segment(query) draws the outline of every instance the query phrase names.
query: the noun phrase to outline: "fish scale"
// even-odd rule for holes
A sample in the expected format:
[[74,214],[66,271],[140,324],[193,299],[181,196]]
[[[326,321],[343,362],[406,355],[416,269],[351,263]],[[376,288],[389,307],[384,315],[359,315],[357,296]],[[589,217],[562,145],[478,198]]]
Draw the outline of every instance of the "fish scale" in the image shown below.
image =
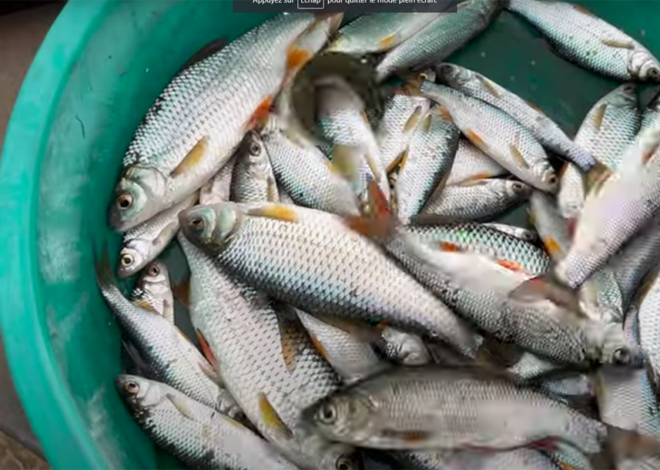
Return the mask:
[[582,67],[620,81],[636,80],[656,82],[660,80],[660,64],[646,48],[619,29],[600,19],[580,5],[557,1],[523,0],[512,0],[504,7],[514,13],[521,16],[539,30],[552,45],[558,54]]
[[460,184],[464,182],[497,177],[507,174],[507,171],[500,165],[478,148],[466,139],[462,137],[459,142],[459,146],[455,156],[454,163],[446,184],[451,185]]
[[[120,230],[125,230],[180,201],[202,186],[221,169],[243,137],[255,112],[270,102],[283,83],[292,64],[288,64],[288,55],[296,40],[311,27],[325,28],[329,34],[333,18],[327,18],[316,24],[314,14],[295,13],[279,15],[265,22],[229,44],[218,52],[184,70],[174,78],[161,94],[138,127],[123,160],[124,173],[116,189],[118,196],[117,205],[125,193],[132,197],[132,203],[123,208],[113,204],[110,216],[111,224]],[[306,44],[305,54],[312,55],[326,42],[327,34],[314,44]]]
[[[191,268],[191,297],[190,314],[193,325],[204,337],[218,362],[217,367],[227,386],[235,395],[246,415],[262,434],[293,461],[304,468],[320,468],[334,470],[334,463],[341,455],[351,451],[347,447],[318,442],[318,447],[310,448],[308,443],[319,441],[298,427],[301,409],[337,389],[338,381],[336,374],[316,351],[304,331],[287,329],[283,340],[281,320],[286,313],[275,310],[266,296],[226,274],[215,262],[181,235],[179,240]],[[264,410],[264,396],[268,401],[286,429],[280,428]],[[284,344],[293,346],[293,354],[285,359]],[[293,432],[293,440],[287,436]]]
[[542,274],[548,270],[550,261],[545,251],[530,243],[508,234],[481,224],[470,223],[428,226],[408,226],[405,232],[414,234],[421,241],[430,245],[439,245],[443,244],[454,245],[461,251],[472,251],[481,253],[489,256],[496,260],[517,262],[527,273],[534,275]]
[[[164,384],[135,376],[121,375],[116,380],[118,390],[131,410],[134,417],[156,444],[170,452],[192,467],[214,470],[260,470],[264,468],[283,470],[297,470],[296,466],[289,462],[265,441],[241,424],[190,398],[184,394]],[[136,386],[139,390],[134,394],[127,392]]]

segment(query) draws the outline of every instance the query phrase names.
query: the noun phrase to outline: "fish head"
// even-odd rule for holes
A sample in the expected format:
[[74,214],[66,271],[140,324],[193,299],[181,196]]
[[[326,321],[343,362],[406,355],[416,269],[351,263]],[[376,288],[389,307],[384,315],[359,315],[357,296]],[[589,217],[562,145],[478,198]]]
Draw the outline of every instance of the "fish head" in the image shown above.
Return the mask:
[[382,330],[381,335],[387,347],[393,349],[391,357],[396,357],[401,364],[410,365],[421,365],[430,362],[430,355],[423,342],[419,336],[403,332],[387,326]]
[[542,189],[547,192],[556,193],[559,188],[559,179],[555,171],[550,164],[549,161],[544,159],[539,161],[531,166],[530,170],[535,177],[539,184],[539,189]]
[[352,390],[345,393],[333,396],[321,401],[313,410],[313,420],[315,427],[320,434],[331,440],[341,442],[354,442],[365,441],[373,435],[372,429],[375,423],[375,414],[377,410],[377,404],[367,395]]
[[109,210],[109,223],[118,230],[124,232],[149,219],[166,208],[163,203],[167,187],[166,178],[161,172],[154,168],[150,167],[132,166],[124,173],[115,190],[115,198]]
[[239,228],[243,219],[243,214],[235,203],[221,203],[216,205],[197,206],[181,212],[179,218],[181,229],[188,240],[208,253],[214,255],[218,254],[231,240]]
[[608,94],[606,98],[606,103],[608,106],[612,106],[620,108],[636,108],[638,103],[636,92],[637,86],[633,83],[625,83]]
[[154,298],[170,300],[172,303],[172,293],[169,274],[167,267],[162,261],[153,261],[147,265],[136,282],[136,286]]
[[261,138],[257,132],[249,131],[244,140],[241,151],[244,159],[246,172],[253,178],[262,179],[266,179],[270,173],[270,164],[266,148]]
[[533,189],[529,185],[521,181],[516,180],[496,179],[492,179],[490,183],[491,190],[502,198],[511,199],[511,198],[524,199],[530,196]]
[[115,379],[115,384],[120,395],[133,411],[140,411],[154,406],[161,402],[163,395],[161,390],[158,384],[138,376],[125,374],[121,374]]
[[119,259],[119,265],[117,269],[117,273],[120,278],[126,278],[136,273],[140,270],[147,264],[154,249],[153,243],[149,240],[138,238],[127,240],[121,247]]
[[459,88],[465,85],[474,79],[474,74],[471,70],[449,63],[442,63],[435,68],[437,76],[443,82],[454,88]]
[[642,367],[644,360],[643,354],[639,346],[627,340],[624,333],[621,323],[609,322],[604,327],[600,363],[608,365],[631,368]]
[[656,58],[646,49],[636,49],[630,54],[628,62],[628,70],[631,76],[635,77],[642,81],[655,82],[660,82],[660,64]]
[[312,455],[317,456],[317,468],[320,470],[356,470],[364,468],[360,454],[356,452],[352,446],[341,443],[329,441],[317,433],[312,432],[312,434],[308,434],[305,438],[300,440],[300,444],[306,455]]

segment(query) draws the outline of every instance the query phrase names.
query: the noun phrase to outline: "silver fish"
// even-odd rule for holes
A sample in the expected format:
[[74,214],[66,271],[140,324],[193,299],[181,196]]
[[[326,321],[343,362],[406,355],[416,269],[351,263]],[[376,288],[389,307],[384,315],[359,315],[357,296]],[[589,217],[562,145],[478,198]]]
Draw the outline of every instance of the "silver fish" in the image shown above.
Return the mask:
[[549,162],[546,152],[528,130],[503,111],[487,103],[460,93],[448,87],[424,81],[421,86],[422,93],[445,107],[455,124],[470,141],[518,178],[542,191],[553,192],[557,191],[558,179]]
[[237,160],[234,166],[231,184],[231,200],[237,202],[260,202],[265,201],[278,202],[279,198],[275,178],[266,148],[257,132],[250,131],[245,137],[236,156]]
[[423,208],[421,214],[437,216],[448,222],[461,222],[484,221],[492,220],[502,213],[518,205],[528,198],[533,189],[528,185],[519,181],[499,179],[486,179],[466,182],[458,185],[446,186],[442,191],[434,193]]
[[542,249],[519,238],[491,227],[487,224],[465,223],[455,224],[431,225],[416,226],[412,225],[405,228],[407,233],[412,233],[422,242],[446,251],[469,252],[476,252],[490,257],[502,265],[520,269],[532,275],[544,274],[549,268],[549,257]]
[[443,185],[451,169],[458,146],[460,132],[456,126],[442,117],[433,109],[416,128],[412,135],[410,143],[401,163],[393,197],[393,203],[396,207],[397,214],[401,219],[406,220],[420,212],[438,184]]
[[498,163],[465,138],[459,139],[459,145],[450,174],[447,180],[447,185],[459,184],[470,181],[492,178],[508,174],[508,172]]
[[183,333],[168,320],[152,309],[142,308],[126,299],[114,282],[107,257],[103,257],[97,264],[97,280],[102,294],[107,304],[112,310],[128,340],[135,346],[147,365],[149,376],[175,388],[192,398],[231,417],[240,416],[242,412],[231,395],[221,386],[222,382],[209,363]]
[[492,228],[530,243],[536,243],[540,241],[539,235],[534,229],[530,229],[522,227],[499,223],[491,222],[489,223],[483,223],[484,226]]
[[338,385],[338,377],[316,350],[308,337],[288,311],[275,309],[266,296],[228,275],[208,256],[192,244],[181,234],[178,238],[191,268],[190,293],[190,312],[193,325],[213,353],[218,368],[228,389],[233,393],[248,418],[262,435],[294,463],[305,469],[343,470],[356,468],[351,464],[351,450],[348,446],[331,444],[298,426],[301,409],[336,389]]
[[161,261],[154,261],[147,266],[138,278],[131,294],[131,300],[138,305],[154,310],[160,314],[174,325],[174,298],[167,266]]
[[207,183],[200,189],[199,199],[199,203],[203,205],[212,204],[229,201],[231,192],[231,185],[233,170],[237,159],[235,154],[227,162],[217,174]]
[[642,114],[642,118],[641,122],[640,131],[647,128],[651,127],[657,120],[660,115],[660,92],[658,92],[651,100],[647,105]]
[[656,441],[629,431],[613,429],[535,391],[523,388],[495,374],[489,374],[481,368],[441,368],[434,365],[388,371],[348,387],[322,400],[305,412],[305,416],[322,435],[337,441],[358,444],[363,447],[382,449],[453,449],[478,448],[486,450],[507,450],[549,441],[567,442],[588,454],[599,454],[608,435],[621,440],[630,439],[621,446],[643,448],[647,454],[657,451],[660,446]]
[[431,356],[423,340],[418,336],[387,326],[381,329],[381,337],[379,343],[380,349],[388,360],[395,363],[412,366],[417,365],[426,364],[431,362]]
[[375,13],[362,15],[341,28],[326,50],[360,56],[371,53],[385,52],[402,43],[415,34],[422,28],[439,16],[442,13]]
[[260,470],[264,468],[284,470],[297,470],[296,466],[289,462],[265,441],[237,421],[214,410],[190,398],[177,390],[162,383],[131,375],[119,375],[116,380],[117,389],[132,413],[135,419],[158,446],[170,452],[191,467],[218,470]]
[[413,468],[417,470],[529,470],[559,470],[552,461],[536,450],[523,448],[509,451],[495,452],[463,451],[403,451],[391,452],[390,455],[405,468]]
[[193,206],[198,198],[197,194],[193,194],[173,207],[162,212],[153,218],[135,227],[124,234],[119,260],[120,261],[117,271],[119,277],[126,278],[138,272],[150,262],[158,257],[169,244],[179,230],[179,224],[178,215],[181,211]]
[[554,262],[561,260],[569,250],[571,241],[565,222],[560,212],[555,199],[552,196],[540,191],[534,191],[530,197],[530,205],[528,209],[530,220],[538,232],[546,250]]
[[408,147],[413,132],[430,108],[430,101],[410,87],[402,86],[395,90],[386,102],[384,114],[379,124],[376,132],[382,163],[388,172],[392,171]]
[[569,139],[557,124],[545,115],[540,109],[524,100],[515,94],[482,75],[466,68],[454,64],[444,63],[435,68],[439,77],[451,87],[461,92],[484,101],[504,111],[524,127],[545,147],[575,164],[584,172],[592,171],[593,175],[592,179],[596,178],[605,170],[598,166],[598,161],[587,151]]
[[660,328],[658,325],[660,316],[658,310],[660,295],[660,276],[655,275],[639,294],[638,320],[639,343],[647,355],[652,375],[651,379],[656,390],[660,390],[660,339]]
[[303,206],[338,214],[357,215],[358,211],[357,201],[349,183],[339,174],[337,170],[319,149],[310,143],[304,141],[294,142],[286,134],[285,122],[272,114],[266,128],[262,133],[263,142],[267,149],[276,179],[297,204]]
[[[341,218],[307,208],[265,204],[262,208],[242,210],[238,205],[226,204],[193,208],[181,216],[186,236],[217,259],[224,269],[258,289],[280,300],[312,314],[334,315],[366,321],[383,320],[395,327],[443,340],[468,356],[473,355],[476,347],[474,335],[446,306],[409,275],[402,271],[375,245],[346,226]],[[353,269],[359,265],[369,269]]]
[[444,59],[462,47],[486,29],[491,22],[498,16],[502,8],[502,2],[495,0],[469,0],[462,3],[456,13],[443,13],[416,34],[400,45],[388,52],[377,66],[376,70],[377,80],[382,81],[395,72],[412,68],[419,69]]
[[[124,171],[115,191],[116,197],[110,209],[110,224],[120,231],[126,231],[180,202],[202,186],[224,166],[248,129],[261,118],[284,82],[323,46],[328,35],[338,26],[337,21],[341,14],[317,19],[313,14],[297,13],[276,16],[243,35],[218,52],[184,70],[175,77],[157,99],[138,128],[123,160]],[[323,29],[322,41],[296,46],[296,42],[308,32],[312,34]]]
[[559,55],[582,67],[608,77],[622,81],[647,81],[656,82],[660,81],[660,65],[651,52],[635,40],[617,28],[599,18],[582,6],[558,1],[549,2],[536,0],[512,0],[505,7],[510,11],[521,16],[535,27],[548,40]]

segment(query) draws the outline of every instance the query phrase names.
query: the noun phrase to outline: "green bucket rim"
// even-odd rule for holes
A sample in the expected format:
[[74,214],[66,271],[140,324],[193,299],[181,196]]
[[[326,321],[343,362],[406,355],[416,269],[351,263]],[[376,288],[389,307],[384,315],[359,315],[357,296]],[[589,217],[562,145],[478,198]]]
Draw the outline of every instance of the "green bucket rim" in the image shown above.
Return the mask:
[[0,322],[6,355],[16,388],[34,432],[40,440],[45,455],[54,469],[101,469],[106,467],[104,458],[97,450],[73,398],[63,384],[64,380],[48,339],[49,333],[42,315],[44,305],[39,295],[40,289],[36,222],[39,187],[38,171],[48,144],[48,130],[52,126],[61,93],[66,85],[68,74],[84,50],[90,36],[103,18],[103,13],[115,3],[111,0],[71,0],[66,5],[50,29],[38,51],[23,82],[7,128],[0,166],[0,187],[3,193],[2,209],[3,217],[0,226],[0,243],[5,255],[0,267]]

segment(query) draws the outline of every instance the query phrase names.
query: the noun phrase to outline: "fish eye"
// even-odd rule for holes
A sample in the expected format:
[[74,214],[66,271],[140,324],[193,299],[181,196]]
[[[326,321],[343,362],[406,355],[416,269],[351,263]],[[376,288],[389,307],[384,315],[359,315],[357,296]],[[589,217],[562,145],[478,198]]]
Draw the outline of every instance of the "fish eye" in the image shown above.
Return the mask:
[[613,356],[613,363],[620,365],[625,365],[630,364],[632,358],[630,351],[626,348],[619,348],[614,351]]
[[648,72],[649,76],[655,78],[659,76],[660,72],[657,68],[653,67],[651,68],[650,68]]
[[127,267],[133,264],[134,263],[134,259],[132,255],[128,254],[125,254],[121,256],[120,261],[121,265]]
[[332,424],[336,419],[336,410],[334,406],[330,404],[323,404],[317,413],[317,417],[323,424]]
[[346,456],[342,455],[337,459],[336,464],[335,466],[336,470],[353,470],[355,467],[353,459],[349,456]]
[[[515,181],[512,185],[512,187],[515,192],[520,192],[524,190],[525,188],[525,187],[522,183],[516,182]],[[548,182],[551,184],[553,184],[552,180]]]
[[156,264],[151,264],[148,269],[148,273],[149,275],[154,277],[159,275],[160,273],[160,269],[158,265]]
[[629,84],[625,86],[624,85],[623,91],[627,93],[631,93],[633,92],[635,88],[634,85],[630,84]]
[[122,210],[126,210],[130,208],[132,206],[133,202],[133,198],[130,194],[126,193],[123,193],[118,196],[116,200],[116,205],[118,209]]
[[203,230],[204,228],[204,219],[198,216],[195,216],[190,220],[189,225],[192,229],[199,231]]
[[259,144],[255,142],[251,142],[253,143],[250,143],[249,148],[248,150],[250,154],[254,156],[258,156],[260,152],[261,148]]
[[132,381],[128,381],[124,384],[124,388],[126,392],[133,395],[137,394],[139,391],[139,386],[136,382]]
[[556,175],[551,175],[548,179],[548,183],[551,185],[553,185],[557,184],[558,180]]

